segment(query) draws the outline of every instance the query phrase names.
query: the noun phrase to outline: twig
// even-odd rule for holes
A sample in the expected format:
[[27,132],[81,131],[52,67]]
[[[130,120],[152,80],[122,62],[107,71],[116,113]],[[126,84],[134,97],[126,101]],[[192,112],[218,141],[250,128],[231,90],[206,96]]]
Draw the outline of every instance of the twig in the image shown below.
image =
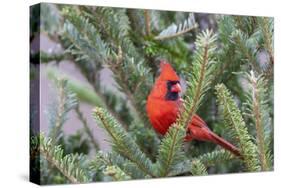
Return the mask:
[[74,184],[81,183],[76,178],[68,173],[65,169],[66,168],[62,168],[60,163],[50,155],[48,151],[47,151],[41,147],[40,148],[40,153],[44,156],[47,161],[58,169],[71,183],[76,183]]
[[[123,52],[121,46],[118,47],[118,52],[116,60],[116,63],[114,64],[111,63],[110,66],[111,71],[115,73],[116,77],[117,75],[121,81],[119,84],[122,88],[127,98],[131,103],[132,105],[131,109],[136,117],[138,121],[143,122],[144,125],[147,125],[141,120],[145,118],[144,117],[140,111],[136,102],[133,94],[130,90],[127,84],[126,84],[128,79],[126,78],[126,74],[123,74],[122,71],[119,71],[121,66],[120,64],[122,63],[123,59]],[[139,85],[141,82],[138,83],[138,84]],[[115,65],[117,66],[114,66]]]
[[58,90],[59,90],[58,93],[59,97],[58,98],[57,115],[56,117],[54,126],[50,136],[51,136],[52,139],[57,141],[59,139],[57,138],[60,132],[63,125],[63,114],[65,110],[65,92],[63,87],[59,87]]
[[164,40],[174,38],[182,35],[192,30],[197,28],[198,27],[196,23],[194,26],[181,31],[171,35],[162,36],[158,36],[153,39],[157,40]]
[[270,30],[269,32],[268,29],[269,26],[267,18],[261,18],[261,22],[262,22],[261,26],[262,28],[262,32],[264,36],[265,40],[265,45],[267,52],[268,50],[270,60],[271,66],[274,65],[274,57],[273,50],[271,44],[271,40],[272,40],[270,36],[269,35]]
[[85,118],[80,110],[79,106],[78,105],[75,109],[76,113],[77,113],[78,117],[82,123],[85,130],[90,139],[93,146],[94,146],[95,150],[96,151],[100,150],[100,147],[97,141],[94,137],[91,130],[88,125],[86,118]]
[[[177,139],[177,135],[178,137],[180,129],[178,126],[176,129],[176,131],[172,136],[172,140],[171,147],[169,151],[168,158],[166,163],[167,168],[164,169],[166,170],[162,173],[163,177],[167,176],[167,175],[169,172],[172,164],[171,164],[172,162],[174,149],[176,145]],[[178,125],[176,124],[177,127]]]
[[150,17],[149,10],[144,10],[145,20],[146,30],[146,34],[148,37],[151,33],[151,29],[150,24],[151,26],[151,21]]
[[[135,151],[135,148],[131,148],[126,146],[126,144],[128,143],[124,142],[124,136],[122,137],[123,136],[118,133],[114,132],[114,128],[112,132],[112,127],[109,123],[113,121],[108,121],[104,115],[104,112],[97,108],[95,110],[94,108],[94,113],[99,120],[100,121],[107,132],[116,143],[116,144],[118,147],[119,152],[121,153],[138,166],[138,168],[144,172],[145,173],[152,177],[156,177],[155,176],[150,169],[149,169],[144,165],[143,161],[139,161],[133,156],[137,154],[131,152]],[[121,141],[119,137],[121,136]],[[120,131],[119,128],[118,131]],[[140,149],[139,151],[141,152]],[[135,146],[137,146],[136,144]]]
[[268,170],[268,166],[266,160],[266,155],[264,145],[265,147],[264,138],[264,134],[262,126],[262,121],[260,105],[259,96],[257,85],[257,81],[255,77],[253,72],[251,72],[252,93],[253,103],[253,112],[255,117],[255,121],[257,138],[257,144],[259,151],[259,156],[261,164],[261,170],[263,171]]
[[[184,122],[186,122],[186,125],[189,125],[189,123],[195,112],[195,109],[198,104],[197,104],[201,95],[202,91],[202,85],[205,78],[205,74],[208,62],[208,45],[207,43],[204,47],[204,53],[202,61],[204,61],[203,62],[200,69],[200,73],[198,81],[198,85],[197,85],[194,98],[193,98],[191,107],[189,111],[188,112],[187,116],[185,118]],[[182,118],[184,118],[185,117],[181,117],[180,120],[180,122]]]

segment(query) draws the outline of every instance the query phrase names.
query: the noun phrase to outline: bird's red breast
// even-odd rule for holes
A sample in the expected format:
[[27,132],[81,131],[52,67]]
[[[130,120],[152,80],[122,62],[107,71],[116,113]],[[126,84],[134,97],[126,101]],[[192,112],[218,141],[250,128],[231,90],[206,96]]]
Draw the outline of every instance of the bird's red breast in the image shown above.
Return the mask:
[[163,135],[166,133],[170,126],[171,125],[175,122],[179,114],[180,105],[180,101],[167,101],[155,98],[154,99],[151,95],[149,98],[148,96],[147,107],[147,113],[151,123],[156,131]]
[[[146,106],[147,112],[149,118],[151,123],[156,131],[163,135],[166,133],[170,125],[174,123],[178,117],[181,104],[180,96],[176,96],[178,95],[181,89],[179,83],[179,78],[178,76],[171,66],[171,65],[164,61],[162,61],[160,66],[161,68],[161,72],[159,76],[156,80],[151,92],[148,97]],[[168,95],[169,91],[171,94],[170,96]],[[174,100],[169,100],[169,98],[172,99]],[[171,85],[168,84],[171,83]]]

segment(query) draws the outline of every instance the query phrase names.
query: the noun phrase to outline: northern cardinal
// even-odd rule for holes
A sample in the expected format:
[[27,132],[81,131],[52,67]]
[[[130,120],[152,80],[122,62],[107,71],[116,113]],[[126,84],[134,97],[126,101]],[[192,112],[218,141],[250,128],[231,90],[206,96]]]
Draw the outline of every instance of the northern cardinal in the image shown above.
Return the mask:
[[[161,61],[160,65],[161,71],[160,75],[156,80],[154,85],[148,97],[146,106],[147,114],[149,118],[151,123],[156,131],[163,135],[167,132],[169,128],[177,119],[182,109],[182,103],[183,99],[179,95],[182,89],[180,83],[180,79],[169,63]],[[209,141],[219,145],[228,150],[234,154],[240,156],[239,150],[233,145],[217,135],[209,129],[207,125],[198,115],[194,115],[191,120],[187,127],[186,134],[184,140],[188,142],[194,139],[201,141]]]

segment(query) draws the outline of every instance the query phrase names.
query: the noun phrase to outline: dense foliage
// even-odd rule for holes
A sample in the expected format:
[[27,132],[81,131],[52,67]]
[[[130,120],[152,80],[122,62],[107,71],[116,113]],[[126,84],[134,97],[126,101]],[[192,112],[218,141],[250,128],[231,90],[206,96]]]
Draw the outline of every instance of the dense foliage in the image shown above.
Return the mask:
[[[31,131],[31,180],[43,184],[74,183],[152,178],[174,176],[202,175],[241,172],[273,170],[273,71],[274,59],[273,36],[273,19],[264,17],[238,16],[206,14],[180,12],[64,5],[42,4],[31,9],[31,42],[41,33],[54,42],[60,44],[64,49],[62,53],[39,51],[31,53],[31,79],[36,79],[36,66],[45,63],[56,62],[48,71],[48,77],[52,82],[55,89],[55,97],[48,109],[49,131],[42,133]],[[184,102],[184,110],[177,122],[172,125],[166,135],[162,137],[155,132],[149,122],[145,110],[146,99],[158,73],[160,59],[167,59],[181,77],[186,89],[183,94]],[[195,141],[184,143],[185,127],[195,113],[200,114],[214,132],[235,144],[241,151],[243,157],[239,158],[211,143]],[[109,152],[105,152],[94,136],[90,127],[80,108],[81,102],[92,105],[93,111],[88,112],[105,131],[112,147]],[[71,77],[61,75],[56,66],[65,59],[70,60],[84,76],[91,87],[76,81]],[[73,135],[65,134],[62,129],[70,111],[74,111],[84,127]],[[118,92],[113,91],[101,84],[101,71],[106,68],[112,72]],[[40,64],[35,63],[40,56]],[[31,116],[31,124],[35,127],[34,123]],[[36,27],[40,22],[40,28]],[[40,15],[40,20],[36,19]]]

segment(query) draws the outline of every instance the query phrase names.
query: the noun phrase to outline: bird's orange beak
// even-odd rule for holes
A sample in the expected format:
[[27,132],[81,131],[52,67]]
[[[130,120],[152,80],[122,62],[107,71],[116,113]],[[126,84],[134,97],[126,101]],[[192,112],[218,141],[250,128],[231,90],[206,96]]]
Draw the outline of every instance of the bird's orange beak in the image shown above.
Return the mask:
[[181,90],[181,87],[179,83],[176,84],[171,87],[171,92],[177,92],[177,93],[181,92],[182,88]]

